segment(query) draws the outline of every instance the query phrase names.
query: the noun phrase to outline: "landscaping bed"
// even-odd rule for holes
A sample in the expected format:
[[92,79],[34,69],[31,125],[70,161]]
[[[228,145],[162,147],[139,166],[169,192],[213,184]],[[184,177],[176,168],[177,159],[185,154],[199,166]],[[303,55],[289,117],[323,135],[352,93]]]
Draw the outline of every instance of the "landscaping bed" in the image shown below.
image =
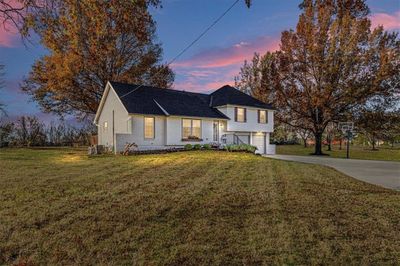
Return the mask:
[[132,149],[127,152],[122,152],[119,154],[130,155],[155,154],[165,154],[170,153],[187,151],[196,150],[201,151],[199,150],[206,151],[219,151],[238,152],[253,153],[256,151],[256,147],[249,145],[245,144],[237,145],[222,145],[202,144],[187,144],[181,148],[175,148],[177,147],[165,149],[143,150]]

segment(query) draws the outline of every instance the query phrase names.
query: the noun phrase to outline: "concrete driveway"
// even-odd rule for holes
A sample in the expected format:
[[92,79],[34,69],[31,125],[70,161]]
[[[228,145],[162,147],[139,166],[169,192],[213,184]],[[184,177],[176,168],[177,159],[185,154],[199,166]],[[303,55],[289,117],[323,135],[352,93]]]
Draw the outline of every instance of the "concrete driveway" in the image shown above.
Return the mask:
[[387,188],[400,191],[400,162],[367,160],[346,159],[309,156],[281,155],[265,155],[265,157],[284,160],[324,165],[331,167],[350,176],[360,180]]

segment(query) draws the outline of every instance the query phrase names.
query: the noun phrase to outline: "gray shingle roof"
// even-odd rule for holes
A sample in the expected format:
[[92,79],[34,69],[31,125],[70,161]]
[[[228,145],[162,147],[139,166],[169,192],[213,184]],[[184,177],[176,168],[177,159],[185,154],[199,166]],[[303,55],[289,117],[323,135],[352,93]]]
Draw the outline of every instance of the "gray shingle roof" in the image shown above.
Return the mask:
[[226,85],[211,94],[212,98],[212,107],[227,105],[227,104],[236,105],[256,107],[266,109],[274,109],[272,105],[264,103],[228,85]]
[[[248,95],[230,86],[225,86],[219,89],[210,95],[206,94],[189,92],[145,86],[115,82],[110,83],[120,98],[125,107],[129,113],[159,115],[169,115],[228,119],[230,119],[214,107],[228,104],[258,107],[261,108],[272,109],[271,105],[263,103]],[[129,91],[130,94],[126,95]]]
[[[206,94],[188,92],[159,88],[148,86],[142,86],[137,89],[138,85],[127,84],[114,82],[110,82],[112,86],[120,98],[125,107],[129,113],[146,114],[161,115],[165,115],[163,109],[170,115],[182,116],[205,117],[209,118],[230,119],[215,108],[209,106],[210,96]],[[135,89],[135,91],[122,98],[120,97]]]

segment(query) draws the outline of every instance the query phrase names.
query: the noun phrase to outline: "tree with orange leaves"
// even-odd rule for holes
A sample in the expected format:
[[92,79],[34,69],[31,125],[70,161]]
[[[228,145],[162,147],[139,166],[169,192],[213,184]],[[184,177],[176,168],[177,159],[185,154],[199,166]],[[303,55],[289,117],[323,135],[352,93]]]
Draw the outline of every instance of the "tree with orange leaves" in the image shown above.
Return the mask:
[[[400,54],[400,43],[397,33],[389,33],[384,31],[383,26],[370,30],[369,10],[364,0],[306,0],[299,6],[303,11],[299,18],[296,30],[289,30],[282,33],[280,50],[269,57],[270,62],[261,69],[261,74],[269,77],[268,82],[260,83],[259,92],[267,94],[264,98],[269,98],[277,108],[277,118],[286,124],[312,132],[316,141],[315,154],[322,155],[322,135],[329,123],[344,120],[346,114],[350,113],[356,108],[365,104],[368,100],[377,95],[388,96],[399,92]],[[243,69],[239,76],[243,77]]]
[[130,1],[122,0],[108,1],[86,0],[52,0],[53,8],[44,10],[32,18],[30,27],[39,35],[42,45],[48,49],[49,53],[35,62],[29,75],[23,85],[23,90],[32,96],[46,112],[53,112],[61,115],[66,114],[73,114],[80,118],[94,114],[96,111],[106,84],[109,80],[139,84],[145,84],[163,87],[172,86],[173,74],[169,67],[159,63],[162,58],[162,49],[160,44],[155,41],[155,23],[148,10],[149,6],[159,7],[160,0],[144,0]]

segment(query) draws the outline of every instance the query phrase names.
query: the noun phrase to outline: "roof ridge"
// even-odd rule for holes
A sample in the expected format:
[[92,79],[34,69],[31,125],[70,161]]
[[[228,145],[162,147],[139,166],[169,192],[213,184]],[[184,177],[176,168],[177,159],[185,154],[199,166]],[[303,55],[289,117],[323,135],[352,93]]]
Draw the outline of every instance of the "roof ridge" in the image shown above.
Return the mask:
[[211,95],[221,90],[222,89],[227,88],[231,88],[237,90],[236,88],[230,85],[227,84],[219,88],[210,94]]
[[[161,90],[165,90],[178,93],[193,94],[209,96],[210,94],[201,93],[197,92],[193,92],[187,91],[177,90],[169,88],[165,88],[157,87],[150,85],[143,85],[141,86],[143,87],[148,87]],[[134,86],[138,87],[142,85],[128,83],[114,81],[110,81],[111,85],[113,84],[111,83],[116,83],[130,86]]]

